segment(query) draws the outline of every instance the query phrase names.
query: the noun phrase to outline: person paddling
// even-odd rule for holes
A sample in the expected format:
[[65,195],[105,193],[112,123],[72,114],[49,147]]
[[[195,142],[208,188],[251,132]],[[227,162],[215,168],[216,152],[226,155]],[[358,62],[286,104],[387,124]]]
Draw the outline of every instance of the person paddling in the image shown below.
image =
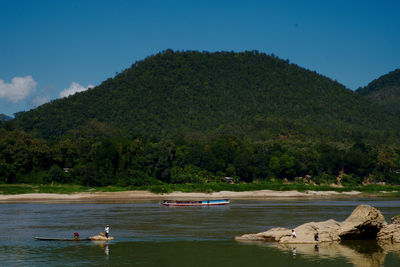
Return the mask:
[[105,226],[105,237],[108,238],[109,236],[109,234],[110,228],[108,224]]

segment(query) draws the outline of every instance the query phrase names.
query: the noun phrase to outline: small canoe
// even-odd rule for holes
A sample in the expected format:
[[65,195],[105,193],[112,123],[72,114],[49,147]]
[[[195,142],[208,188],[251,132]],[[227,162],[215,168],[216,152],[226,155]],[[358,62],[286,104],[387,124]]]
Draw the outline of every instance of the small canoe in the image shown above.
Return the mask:
[[230,200],[228,199],[220,199],[216,200],[204,200],[200,201],[190,200],[164,200],[164,201],[160,203],[165,206],[210,206],[225,205],[230,203]]
[[93,240],[89,238],[81,238],[77,239],[71,238],[55,238],[39,237],[34,237],[34,239],[42,241],[89,241]]

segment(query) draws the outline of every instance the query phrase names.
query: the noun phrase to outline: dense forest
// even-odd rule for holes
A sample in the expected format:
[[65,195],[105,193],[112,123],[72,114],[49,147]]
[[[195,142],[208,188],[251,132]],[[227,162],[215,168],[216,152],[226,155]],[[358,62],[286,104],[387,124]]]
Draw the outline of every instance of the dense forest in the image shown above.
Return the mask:
[[82,128],[72,131],[56,141],[49,141],[35,138],[21,130],[0,129],[0,176],[3,183],[73,183],[94,186],[116,185],[125,186],[136,186],[169,183],[197,183],[220,182],[223,177],[233,177],[236,182],[288,182],[310,180],[317,184],[340,183],[344,185],[348,184],[375,183],[382,182],[394,184],[400,183],[400,147],[385,145],[386,144],[372,146],[361,140],[349,144],[314,141],[306,142],[287,139],[279,139],[262,142],[247,142],[233,135],[179,137],[157,141],[124,137],[97,120],[92,120]]
[[72,183],[93,186],[117,185],[132,186],[190,183],[201,184],[220,181],[225,176],[233,177],[235,183],[284,182],[304,181],[320,184],[400,183],[400,117],[386,108],[328,78],[275,57],[254,51],[241,53],[227,52],[178,52],[168,50],[140,61],[93,89],[45,104],[31,111],[17,113],[15,120],[0,122],[0,183]]
[[37,137],[48,139],[58,139],[70,130],[81,126],[91,119],[95,119],[119,130],[131,137],[149,138],[153,140],[161,140],[179,134],[196,135],[221,134],[229,134],[254,141],[265,141],[275,138],[279,135],[293,136],[297,139],[307,140],[314,139],[342,142],[352,141],[361,137],[376,143],[397,141],[399,135],[400,117],[389,113],[382,107],[326,77],[299,67],[284,60],[255,51],[238,53],[230,52],[177,52],[168,50],[137,62],[113,78],[90,90],[45,104],[31,111],[18,113],[15,122],[18,128],[23,129]]
[[355,90],[362,95],[386,107],[390,110],[400,115],[400,69],[396,69],[396,70],[384,75],[373,81],[366,86]]

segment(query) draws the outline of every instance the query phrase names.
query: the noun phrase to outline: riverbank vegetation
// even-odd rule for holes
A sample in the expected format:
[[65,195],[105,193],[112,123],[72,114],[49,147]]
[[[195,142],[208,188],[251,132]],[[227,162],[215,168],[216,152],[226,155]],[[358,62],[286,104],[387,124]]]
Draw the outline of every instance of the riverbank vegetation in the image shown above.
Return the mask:
[[[65,136],[60,141],[52,141],[35,138],[23,131],[0,129],[0,172],[1,184],[73,184],[90,187],[118,186],[122,188],[149,188],[154,191],[158,188],[168,188],[183,184],[183,188],[197,187],[202,191],[217,191],[219,187],[231,190],[242,187],[246,190],[266,189],[283,190],[292,186],[302,191],[302,185],[315,186],[317,190],[324,190],[325,186],[333,185],[340,189],[342,185],[345,189],[362,185],[400,184],[400,148],[393,145],[370,145],[360,140],[350,143],[330,143],[294,140],[278,138],[267,142],[245,142],[234,136],[228,135],[201,137],[179,137],[156,142],[137,138],[129,138],[118,135],[107,135],[107,127],[99,122],[92,121],[90,125]],[[223,182],[225,177],[232,177],[233,186]]]
[[239,192],[262,190],[287,191],[297,191],[301,192],[312,191],[334,191],[339,193],[343,192],[358,191],[364,193],[385,196],[400,196],[400,185],[362,185],[352,186],[334,187],[327,185],[314,185],[299,183],[288,184],[270,183],[245,183],[237,184],[215,183],[208,183],[206,184],[171,184],[140,186],[130,186],[126,187],[114,186],[94,187],[70,184],[42,184],[38,185],[26,184],[0,184],[0,194],[8,195],[32,193],[56,193],[61,194],[107,192],[118,192],[132,190],[144,190],[159,194],[177,192],[192,193],[190,192],[203,193],[208,193],[224,191]]

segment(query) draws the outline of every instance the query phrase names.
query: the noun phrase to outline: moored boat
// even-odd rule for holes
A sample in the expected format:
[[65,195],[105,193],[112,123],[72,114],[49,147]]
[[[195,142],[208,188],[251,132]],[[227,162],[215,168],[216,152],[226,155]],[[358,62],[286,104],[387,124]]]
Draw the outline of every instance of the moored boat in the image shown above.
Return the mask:
[[99,235],[95,236],[93,236],[85,238],[59,238],[41,237],[32,237],[36,240],[43,241],[105,241],[114,240],[114,237],[107,237],[109,238]]
[[198,200],[200,201],[194,200],[164,200],[164,201],[160,203],[165,206],[210,206],[225,205],[230,203],[230,200],[228,199],[220,199],[216,200]]

